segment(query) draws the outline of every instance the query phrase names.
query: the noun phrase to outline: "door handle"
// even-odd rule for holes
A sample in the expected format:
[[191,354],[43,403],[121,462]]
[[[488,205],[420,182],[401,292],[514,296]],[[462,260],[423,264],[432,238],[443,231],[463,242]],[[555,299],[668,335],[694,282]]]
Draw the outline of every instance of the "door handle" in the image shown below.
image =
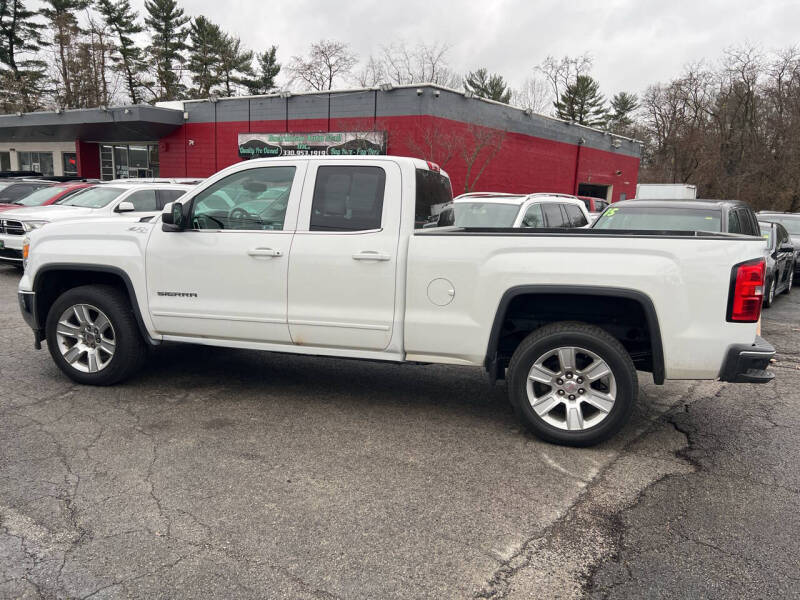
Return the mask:
[[275,250],[271,248],[263,248],[259,247],[257,248],[249,249],[247,252],[248,255],[254,257],[278,257],[282,256],[282,252],[279,250]]
[[355,260],[389,261],[391,258],[391,256],[387,254],[374,251],[363,251],[358,253],[353,254],[352,257]]

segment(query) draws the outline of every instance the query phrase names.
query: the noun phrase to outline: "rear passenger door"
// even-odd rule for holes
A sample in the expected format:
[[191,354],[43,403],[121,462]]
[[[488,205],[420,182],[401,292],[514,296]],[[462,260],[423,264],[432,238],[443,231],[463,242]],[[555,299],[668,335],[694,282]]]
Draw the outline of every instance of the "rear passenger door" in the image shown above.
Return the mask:
[[542,203],[541,205],[547,228],[563,228],[568,227],[568,223],[566,220],[566,216],[562,211],[560,204],[556,203]]
[[291,247],[288,278],[288,324],[293,343],[301,345],[381,350],[389,345],[394,327],[395,302],[399,236],[401,217],[401,175],[399,166],[389,161],[365,161],[353,165],[333,162],[310,163],[302,198],[297,230]]

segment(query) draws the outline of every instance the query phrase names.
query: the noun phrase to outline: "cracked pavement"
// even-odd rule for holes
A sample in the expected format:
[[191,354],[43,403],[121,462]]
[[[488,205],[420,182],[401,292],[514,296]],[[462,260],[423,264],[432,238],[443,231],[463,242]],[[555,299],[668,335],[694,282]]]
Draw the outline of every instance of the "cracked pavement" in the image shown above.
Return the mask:
[[[718,592],[763,590],[786,596],[796,588],[797,493],[800,482],[795,426],[800,338],[798,295],[780,298],[766,316],[764,335],[782,351],[778,381],[763,387],[680,382],[657,387],[642,373],[640,400],[630,425],[613,441],[589,450],[545,445],[518,427],[501,385],[490,387],[480,369],[382,364],[189,346],[164,346],[154,351],[142,375],[118,387],[96,388],[75,385],[60,373],[45,350],[36,352],[16,304],[17,272],[0,266],[0,324],[4,351],[0,368],[0,598],[547,598],[679,596],[713,596],[708,587],[719,579]],[[725,587],[736,571],[747,575],[750,587]]]

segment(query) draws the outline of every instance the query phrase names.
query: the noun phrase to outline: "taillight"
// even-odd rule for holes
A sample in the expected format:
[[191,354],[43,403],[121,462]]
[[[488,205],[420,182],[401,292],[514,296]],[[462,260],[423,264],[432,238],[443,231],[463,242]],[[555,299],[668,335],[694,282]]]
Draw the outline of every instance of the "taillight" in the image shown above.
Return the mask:
[[764,258],[742,263],[734,266],[731,275],[731,286],[729,297],[727,321],[732,322],[757,322],[760,316],[763,300],[766,268]]

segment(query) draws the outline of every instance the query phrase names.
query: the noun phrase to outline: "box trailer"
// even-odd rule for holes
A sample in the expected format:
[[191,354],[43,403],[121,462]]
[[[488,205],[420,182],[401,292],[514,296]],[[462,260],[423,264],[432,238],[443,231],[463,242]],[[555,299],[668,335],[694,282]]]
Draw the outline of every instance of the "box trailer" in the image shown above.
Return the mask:
[[696,186],[687,184],[637,184],[636,199],[673,199],[680,200],[695,199],[697,196]]

